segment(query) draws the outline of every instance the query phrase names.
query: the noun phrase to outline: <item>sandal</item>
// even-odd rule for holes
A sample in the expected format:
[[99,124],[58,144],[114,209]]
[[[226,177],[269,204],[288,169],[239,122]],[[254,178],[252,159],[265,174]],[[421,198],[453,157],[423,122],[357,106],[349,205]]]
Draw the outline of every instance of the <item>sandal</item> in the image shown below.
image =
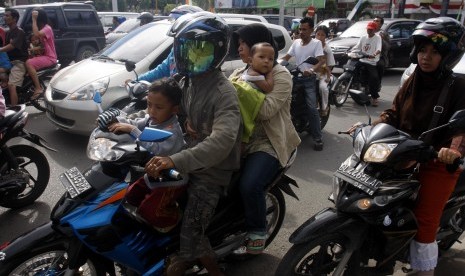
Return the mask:
[[250,233],[245,240],[242,246],[241,246],[233,251],[234,256],[235,255],[239,255],[254,254],[254,255],[261,254],[264,250],[266,242],[266,234],[264,235],[252,233]]

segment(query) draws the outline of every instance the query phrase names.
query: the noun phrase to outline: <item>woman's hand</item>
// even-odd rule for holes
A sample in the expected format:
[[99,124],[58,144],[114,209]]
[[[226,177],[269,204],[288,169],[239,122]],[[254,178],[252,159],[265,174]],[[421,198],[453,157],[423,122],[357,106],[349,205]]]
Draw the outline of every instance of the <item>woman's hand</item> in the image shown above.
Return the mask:
[[37,10],[33,10],[31,16],[32,14],[32,19],[35,20],[37,20],[38,16],[38,14],[39,14]]
[[136,127],[130,124],[124,123],[114,123],[108,126],[108,130],[114,133],[130,133],[133,129],[137,128]]
[[462,157],[460,153],[457,150],[448,148],[441,148],[438,154],[438,160],[446,164],[453,164],[456,159]]
[[145,170],[146,173],[153,177],[157,177],[159,176],[161,171],[164,170],[174,168],[175,166],[172,160],[168,157],[165,157],[155,156],[152,158],[146,163]]

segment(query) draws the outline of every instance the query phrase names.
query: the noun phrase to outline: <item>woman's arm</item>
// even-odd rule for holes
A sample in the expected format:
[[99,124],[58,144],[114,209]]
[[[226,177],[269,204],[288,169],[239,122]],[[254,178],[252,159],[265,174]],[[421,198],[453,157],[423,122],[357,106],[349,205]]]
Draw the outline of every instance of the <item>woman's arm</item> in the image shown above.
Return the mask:
[[39,30],[37,23],[38,13],[38,11],[32,11],[32,30],[34,35],[39,37],[41,38],[45,36],[45,33],[43,31]]

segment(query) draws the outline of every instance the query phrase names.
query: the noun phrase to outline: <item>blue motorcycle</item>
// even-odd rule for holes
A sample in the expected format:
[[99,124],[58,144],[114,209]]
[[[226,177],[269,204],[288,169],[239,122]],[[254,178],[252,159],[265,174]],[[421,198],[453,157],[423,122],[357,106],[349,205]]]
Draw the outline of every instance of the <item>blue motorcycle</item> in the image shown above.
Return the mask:
[[[144,174],[144,164],[151,158],[151,154],[141,146],[141,142],[160,141],[169,137],[170,133],[146,127],[139,139],[135,141],[126,134],[121,135],[95,130],[90,138],[86,154],[92,159],[98,161],[82,173],[77,168],[73,168],[60,175],[60,179],[66,191],[52,210],[49,222],[0,246],[0,275],[162,275],[170,259],[179,248],[179,225],[167,233],[160,233],[138,216],[125,200],[128,185]],[[233,180],[227,193],[220,201],[213,219],[207,231],[211,244],[219,258],[226,257],[243,243],[246,233],[242,204],[237,186]],[[290,185],[297,186],[296,182],[284,174],[295,159],[295,152],[287,166],[279,171],[267,191],[267,224],[268,234],[267,245],[274,239],[282,224],[285,212],[285,201],[282,191],[298,199]],[[177,200],[181,208],[185,205],[186,198]],[[192,272],[203,268],[199,265],[193,265]]]

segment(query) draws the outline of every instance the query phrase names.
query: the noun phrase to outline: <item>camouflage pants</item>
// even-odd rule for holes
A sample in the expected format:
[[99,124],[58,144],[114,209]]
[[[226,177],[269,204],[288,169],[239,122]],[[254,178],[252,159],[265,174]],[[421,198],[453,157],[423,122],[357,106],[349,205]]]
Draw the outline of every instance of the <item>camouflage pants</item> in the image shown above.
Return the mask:
[[216,185],[200,183],[191,183],[188,192],[188,200],[183,219],[180,238],[180,249],[179,256],[186,261],[192,261],[201,257],[208,256],[214,257],[215,254],[205,234],[207,228],[213,215],[221,194],[223,193],[223,187]]

